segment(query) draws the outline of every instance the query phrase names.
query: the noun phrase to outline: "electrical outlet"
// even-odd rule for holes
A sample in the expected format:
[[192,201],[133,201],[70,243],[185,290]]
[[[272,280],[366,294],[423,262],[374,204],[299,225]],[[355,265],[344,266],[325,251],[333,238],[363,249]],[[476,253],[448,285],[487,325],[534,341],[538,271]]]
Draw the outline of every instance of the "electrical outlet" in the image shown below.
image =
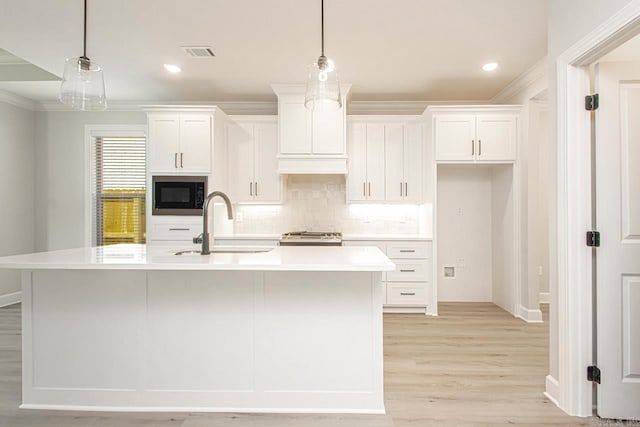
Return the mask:
[[464,258],[458,258],[457,261],[457,267],[460,268],[464,268],[466,267],[466,263]]
[[455,279],[456,275],[456,267],[454,266],[448,265],[444,265],[443,268],[443,277],[447,279]]
[[543,275],[543,267],[541,264],[538,268],[538,275],[541,276]]
[[243,222],[243,214],[242,212],[238,212],[235,214],[235,218],[236,222]]
[[458,207],[456,210],[456,215],[458,216],[462,216],[463,214],[463,209],[462,207]]

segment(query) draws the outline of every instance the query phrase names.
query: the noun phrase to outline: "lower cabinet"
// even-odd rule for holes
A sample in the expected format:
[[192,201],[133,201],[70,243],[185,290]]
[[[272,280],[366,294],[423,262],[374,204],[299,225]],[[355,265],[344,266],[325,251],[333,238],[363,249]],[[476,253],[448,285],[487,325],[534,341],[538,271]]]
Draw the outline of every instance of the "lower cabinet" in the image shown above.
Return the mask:
[[344,246],[372,246],[377,247],[391,259],[396,265],[395,271],[384,272],[382,278],[385,291],[384,306],[384,312],[436,314],[432,274],[433,265],[432,248],[432,242],[420,240],[394,241],[379,241],[345,240]]

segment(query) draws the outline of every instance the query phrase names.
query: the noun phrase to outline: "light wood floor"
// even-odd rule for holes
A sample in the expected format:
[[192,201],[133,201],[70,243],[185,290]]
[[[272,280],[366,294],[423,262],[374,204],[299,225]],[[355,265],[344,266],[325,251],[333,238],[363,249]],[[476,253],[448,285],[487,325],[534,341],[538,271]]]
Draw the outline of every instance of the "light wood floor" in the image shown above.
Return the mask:
[[301,426],[362,427],[465,426],[513,424],[534,426],[547,425],[607,425],[599,420],[568,417],[543,396],[545,376],[548,372],[548,324],[528,324],[516,319],[493,304],[475,303],[449,303],[440,305],[440,316],[436,318],[418,315],[384,315],[385,393],[387,416],[228,414],[186,413],[106,413],[22,410],[18,408],[21,398],[20,305],[0,308],[0,427],[152,426],[197,427],[286,427]]

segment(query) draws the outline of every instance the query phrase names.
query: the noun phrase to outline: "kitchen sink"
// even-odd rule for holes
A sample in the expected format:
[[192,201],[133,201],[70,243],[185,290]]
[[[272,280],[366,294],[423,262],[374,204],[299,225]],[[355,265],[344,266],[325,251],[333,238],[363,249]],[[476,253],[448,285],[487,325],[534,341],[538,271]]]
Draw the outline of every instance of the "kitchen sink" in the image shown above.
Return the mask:
[[[275,248],[269,247],[217,247],[215,248],[211,248],[210,252],[213,254],[219,253],[222,254],[252,254],[270,252]],[[174,253],[176,255],[200,255],[200,250],[181,250]]]

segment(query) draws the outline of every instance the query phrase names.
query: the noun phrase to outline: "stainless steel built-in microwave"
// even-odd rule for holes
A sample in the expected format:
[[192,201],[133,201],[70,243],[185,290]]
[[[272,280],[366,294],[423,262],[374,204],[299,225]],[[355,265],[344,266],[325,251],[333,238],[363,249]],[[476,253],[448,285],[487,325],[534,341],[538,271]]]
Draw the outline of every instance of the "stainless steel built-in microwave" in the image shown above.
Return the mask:
[[207,176],[152,176],[152,215],[202,215],[202,209],[207,189]]

